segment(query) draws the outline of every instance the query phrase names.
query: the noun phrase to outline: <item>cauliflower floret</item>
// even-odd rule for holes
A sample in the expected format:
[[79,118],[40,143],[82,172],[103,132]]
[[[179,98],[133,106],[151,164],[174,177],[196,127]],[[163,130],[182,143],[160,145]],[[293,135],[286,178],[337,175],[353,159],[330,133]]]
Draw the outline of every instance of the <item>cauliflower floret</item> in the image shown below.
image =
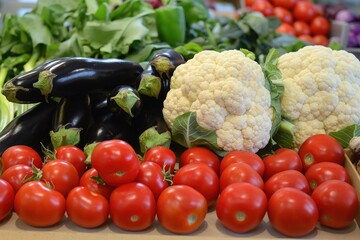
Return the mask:
[[270,93],[265,87],[265,77],[259,64],[244,55],[241,51],[235,50],[231,50],[220,52],[207,50],[196,54],[193,59],[177,67],[171,79],[171,84],[170,89],[164,102],[163,115],[167,124],[171,128],[176,117],[187,112],[196,112],[197,122],[201,127],[216,132],[218,146],[227,151],[236,150],[241,150],[255,152],[264,147],[269,142],[272,125],[272,120],[273,112],[271,106],[271,98]]
[[323,46],[307,46],[296,52],[288,53],[281,56],[278,61],[278,67],[282,74],[285,88],[281,103],[283,116],[293,121],[295,125],[295,147],[298,148],[307,138],[316,133],[327,133],[339,130],[349,125],[360,123],[360,62],[354,55],[343,50],[339,51],[332,50]]

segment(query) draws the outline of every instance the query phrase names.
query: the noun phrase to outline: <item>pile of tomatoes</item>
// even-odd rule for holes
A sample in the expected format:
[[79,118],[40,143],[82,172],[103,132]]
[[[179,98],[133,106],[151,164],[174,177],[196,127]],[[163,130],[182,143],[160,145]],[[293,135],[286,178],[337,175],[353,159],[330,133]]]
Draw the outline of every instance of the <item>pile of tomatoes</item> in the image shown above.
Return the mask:
[[186,234],[194,232],[202,226],[208,213],[214,210],[220,223],[229,230],[238,233],[245,233],[254,230],[262,221],[267,214],[272,227],[286,236],[296,237],[305,235],[313,231],[318,223],[331,228],[345,228],[352,223],[359,207],[357,193],[350,183],[349,174],[343,166],[345,159],[343,148],[333,137],[323,134],[317,134],[306,140],[297,151],[283,148],[261,158],[257,154],[243,151],[231,151],[221,159],[216,154],[204,147],[193,147],[185,150],[177,156],[173,150],[162,146],[150,148],[141,158],[127,142],[118,139],[104,141],[97,144],[88,158],[84,152],[75,146],[62,146],[43,162],[39,154],[27,146],[19,145],[8,148],[2,156],[2,174],[0,180],[0,221],[5,221],[13,210],[25,224],[36,227],[47,227],[59,223],[65,216],[73,223],[84,228],[96,228],[110,221],[119,228],[128,231],[140,231],[150,228],[156,220],[167,231],[177,234]]
[[246,0],[247,5],[251,10],[261,12],[267,17],[274,16],[278,17],[282,24],[277,28],[277,32],[288,34],[298,37],[298,38],[313,44],[324,45],[328,45],[329,41],[330,27],[331,29],[330,21],[324,17],[323,11],[321,7],[308,0]]

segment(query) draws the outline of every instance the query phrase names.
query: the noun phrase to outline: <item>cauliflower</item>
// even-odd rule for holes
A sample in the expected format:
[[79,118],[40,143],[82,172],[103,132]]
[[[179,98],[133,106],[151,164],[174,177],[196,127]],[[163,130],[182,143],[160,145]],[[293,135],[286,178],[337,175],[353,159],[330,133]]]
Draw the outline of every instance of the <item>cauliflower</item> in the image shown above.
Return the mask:
[[281,102],[282,113],[284,118],[290,120],[295,126],[295,133],[294,140],[295,148],[297,148],[309,137],[314,134],[321,133],[329,133],[343,128],[349,125],[360,123],[360,62],[354,55],[343,50],[337,51],[331,49],[323,46],[307,46],[295,52],[287,53],[281,56],[278,60],[278,67],[282,74],[285,89]]
[[240,50],[230,50],[219,52],[209,50],[205,50],[195,55],[192,59],[177,67],[171,79],[171,84],[170,89],[164,102],[163,115],[166,122],[171,129],[178,116],[182,115],[189,112],[196,113],[196,121],[199,126],[207,130],[215,132],[217,146],[226,151],[241,150],[255,152],[265,147],[269,141],[272,127],[273,110],[271,107],[271,97],[270,93],[265,86],[265,77],[261,67],[258,63],[246,56]]

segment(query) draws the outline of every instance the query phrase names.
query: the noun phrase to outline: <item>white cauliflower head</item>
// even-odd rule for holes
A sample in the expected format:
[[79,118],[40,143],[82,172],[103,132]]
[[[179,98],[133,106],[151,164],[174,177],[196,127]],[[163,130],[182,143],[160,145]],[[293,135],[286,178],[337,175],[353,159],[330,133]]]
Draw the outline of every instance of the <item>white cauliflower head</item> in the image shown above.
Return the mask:
[[281,104],[283,116],[292,121],[295,125],[295,147],[299,147],[307,138],[316,133],[327,133],[339,130],[349,125],[360,123],[360,62],[354,55],[343,50],[338,51],[322,46],[307,46],[295,52],[288,53],[281,56],[278,61],[278,67],[282,74],[285,89]]
[[237,150],[243,150],[252,152],[256,152],[266,146],[270,138],[270,131],[272,127],[272,118],[273,112],[270,105],[271,101],[270,92],[264,87],[265,77],[259,64],[244,55],[241,51],[235,50],[231,50],[220,52],[207,50],[196,54],[194,58],[177,67],[171,79],[171,87],[164,102],[163,115],[167,124],[171,128],[176,117],[188,112],[196,112],[197,122],[203,128],[216,132],[218,146],[226,151]]

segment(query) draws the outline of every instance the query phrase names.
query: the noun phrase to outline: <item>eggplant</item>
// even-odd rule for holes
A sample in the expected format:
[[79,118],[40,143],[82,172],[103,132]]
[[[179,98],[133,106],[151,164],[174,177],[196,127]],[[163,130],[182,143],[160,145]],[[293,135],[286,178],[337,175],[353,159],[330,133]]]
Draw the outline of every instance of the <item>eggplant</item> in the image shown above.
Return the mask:
[[168,49],[161,49],[156,51],[151,58],[150,63],[151,66],[155,72],[156,72],[163,78],[168,77],[166,78],[171,78],[171,77],[173,73],[176,68],[177,67],[182,64],[185,63],[185,60],[181,54],[170,48]]
[[[119,59],[100,59],[80,57],[75,57],[71,58],[60,58],[56,63],[50,66],[41,68],[29,75],[23,74],[8,81],[4,86],[2,92],[9,101],[20,103],[33,103],[41,101],[48,101],[49,97],[64,97],[75,96],[79,94],[87,94],[98,91],[108,91],[121,84],[132,86],[136,86],[136,80],[143,70],[140,64],[130,61]],[[36,82],[33,81],[38,73],[38,77]]]
[[48,102],[50,103],[43,102],[36,105],[20,115],[16,117],[1,131],[0,136],[0,157],[6,149],[11,146],[16,145],[26,145],[33,148],[35,150],[40,154],[42,154],[42,149],[41,144],[47,146],[50,142],[50,133],[52,125],[52,119],[58,104],[53,101]]

